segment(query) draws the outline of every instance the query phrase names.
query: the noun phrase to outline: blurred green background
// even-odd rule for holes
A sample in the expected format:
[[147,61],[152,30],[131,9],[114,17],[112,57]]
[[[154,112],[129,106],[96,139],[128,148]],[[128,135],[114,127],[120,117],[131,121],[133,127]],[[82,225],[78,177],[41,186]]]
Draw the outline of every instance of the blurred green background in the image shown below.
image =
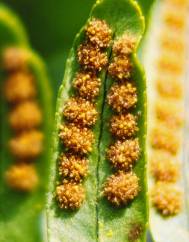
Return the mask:
[[[91,8],[95,1],[96,0],[4,0],[3,2],[13,9],[19,16],[23,22],[27,30],[32,47],[36,50],[41,54],[45,61],[48,67],[49,74],[52,81],[52,85],[54,92],[54,101],[56,96],[58,88],[62,79],[63,75],[66,58],[73,41],[75,35],[79,30],[86,20]],[[147,14],[150,6],[153,0],[138,0],[139,4],[140,3],[145,14]]]
[[5,0],[4,3],[5,3],[14,10],[15,10],[23,22],[27,30],[32,47],[39,52],[45,60],[48,66],[48,71],[52,81],[52,86],[56,95],[58,88],[63,76],[64,68],[65,63],[67,55],[71,46],[75,35],[79,30],[83,24],[84,24],[89,13],[92,5],[95,1],[93,0]]

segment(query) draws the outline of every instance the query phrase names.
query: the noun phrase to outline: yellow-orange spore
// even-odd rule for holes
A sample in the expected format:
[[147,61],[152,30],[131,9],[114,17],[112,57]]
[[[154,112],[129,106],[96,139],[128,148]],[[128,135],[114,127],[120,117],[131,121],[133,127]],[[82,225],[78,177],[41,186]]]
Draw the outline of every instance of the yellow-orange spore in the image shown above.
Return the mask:
[[95,45],[96,45],[101,48],[105,48],[109,46],[111,39],[112,32],[110,28],[106,22],[107,21],[96,19],[92,19],[87,26],[85,30],[86,30],[86,34],[91,43],[92,43]]
[[111,87],[107,97],[108,104],[116,111],[119,112],[125,111],[132,107],[134,107],[137,102],[137,90],[135,86],[131,83],[128,83],[128,82],[124,84],[115,84]]
[[173,5],[173,4],[177,6],[182,7],[182,6],[185,7],[188,5],[188,0],[166,0],[166,2],[172,5]]
[[109,177],[107,179],[104,185],[103,191],[103,195],[107,198],[109,202],[116,206],[124,205],[128,204],[128,202],[132,201],[138,194],[140,189],[139,186],[139,180],[137,176],[133,173],[129,172],[130,173],[119,172],[114,175],[112,175]]
[[22,69],[25,69],[27,65],[28,54],[27,51],[21,48],[13,47],[12,47],[5,49],[5,51],[3,53],[3,67],[8,71],[14,71]]
[[113,47],[113,51],[114,55],[121,56],[125,56],[129,55],[135,50],[136,44],[136,38],[130,34],[127,33],[125,34],[120,38],[115,41]]
[[81,157],[77,155],[75,155],[68,153],[70,154],[62,154],[60,158],[59,165],[59,174],[65,178],[73,180],[77,182],[80,182],[88,173],[88,161],[85,157]]
[[170,216],[178,214],[181,210],[182,206],[182,195],[181,191],[172,184],[162,182],[158,182],[153,188],[151,193],[152,201],[153,204],[158,211],[164,216]]
[[176,75],[181,75],[183,72],[183,65],[184,67],[183,61],[179,60],[175,57],[162,55],[163,56],[159,59],[158,64],[158,66],[159,70],[167,73],[172,73]]
[[178,79],[174,78],[172,76],[167,78],[162,78],[162,77],[157,79],[156,84],[157,82],[157,88],[159,93],[164,97],[179,99],[183,96],[183,85],[181,85],[181,83]]
[[184,48],[184,41],[182,39],[170,37],[164,33],[162,36],[161,41],[160,39],[161,45],[161,47],[165,49],[166,50],[172,51],[177,53],[178,55],[179,53],[183,54]]
[[107,65],[108,61],[107,54],[102,52],[101,52],[99,48],[88,43],[84,43],[86,44],[81,44],[79,48],[78,49],[78,60],[80,65],[85,69],[95,71],[100,71]]
[[94,135],[92,131],[87,128],[82,128],[78,127],[73,124],[69,124],[67,125],[62,125],[60,129],[60,133],[59,135],[63,142],[66,147],[71,150],[79,154],[85,154],[92,151],[92,144],[94,140]]
[[175,128],[176,127],[180,127],[183,125],[184,119],[183,115],[184,113],[183,107],[180,103],[174,102],[172,99],[171,101],[167,100],[159,99],[156,104],[156,113],[157,119],[164,123],[166,125],[171,128],[171,127]]
[[138,238],[139,240],[144,230],[144,228],[142,224],[143,223],[137,222],[133,223],[132,222],[130,229],[129,228],[128,241],[130,242],[134,242],[138,240]]
[[74,97],[69,99],[65,106],[63,114],[68,120],[73,122],[78,125],[85,126],[89,126],[87,127],[94,125],[96,122],[98,114],[94,104],[87,100],[78,97]]
[[176,159],[168,153],[160,150],[161,151],[153,151],[153,153],[151,155],[151,172],[156,181],[171,182],[176,182],[178,179],[180,174],[179,173],[180,167],[178,161],[174,160]]
[[123,80],[128,79],[131,75],[132,67],[132,63],[131,65],[130,59],[123,57],[116,57],[112,60],[114,61],[109,65],[108,70],[109,74],[114,78],[118,79],[119,80]]
[[86,99],[91,100],[92,100],[98,96],[100,90],[101,82],[100,78],[97,78],[97,77],[94,73],[90,72],[78,72],[73,82],[73,85],[77,90],[80,96]]
[[118,141],[113,145],[111,145],[107,152],[107,157],[111,162],[113,166],[114,167],[119,170],[129,170],[135,163],[139,158],[140,152],[140,148],[138,139],[130,139],[132,140]]
[[21,159],[27,159],[34,158],[41,154],[41,153],[43,149],[43,136],[42,132],[35,130],[29,130],[31,131],[26,131],[18,135],[10,140],[9,145],[11,153],[15,156]]
[[152,130],[151,137],[151,144],[153,148],[157,149],[161,149],[169,152],[173,154],[174,155],[177,153],[180,146],[180,141],[178,134],[176,133],[171,129],[169,129],[169,128],[159,124],[157,124],[157,126]]
[[65,183],[59,186],[57,186],[56,191],[56,197],[58,201],[60,208],[64,209],[68,209],[73,210],[80,208],[85,198],[85,193],[84,189],[81,184],[79,184],[68,182],[70,183]]
[[128,114],[114,115],[111,120],[110,123],[110,130],[114,136],[115,136],[121,139],[126,139],[127,137],[131,137],[135,135],[135,134],[138,130],[136,119],[137,118],[133,115],[129,113]]
[[36,95],[36,89],[32,75],[26,72],[18,72],[10,75],[10,76],[5,82],[5,97],[9,103],[10,102],[13,103],[30,99],[35,97]]
[[31,164],[19,163],[21,164],[17,164],[10,166],[6,173],[6,180],[8,185],[12,188],[16,190],[28,192],[33,190],[37,186],[38,182],[38,176],[35,167]]
[[177,12],[171,11],[166,11],[165,15],[164,16],[164,20],[166,24],[170,27],[172,27],[178,30],[183,30],[183,29],[185,26],[185,19],[183,15]]
[[37,103],[32,101],[26,101],[17,105],[11,112],[9,117],[9,121],[12,128],[17,131],[20,130],[24,130],[33,128],[37,127],[41,124],[42,120],[42,114],[40,109]]

